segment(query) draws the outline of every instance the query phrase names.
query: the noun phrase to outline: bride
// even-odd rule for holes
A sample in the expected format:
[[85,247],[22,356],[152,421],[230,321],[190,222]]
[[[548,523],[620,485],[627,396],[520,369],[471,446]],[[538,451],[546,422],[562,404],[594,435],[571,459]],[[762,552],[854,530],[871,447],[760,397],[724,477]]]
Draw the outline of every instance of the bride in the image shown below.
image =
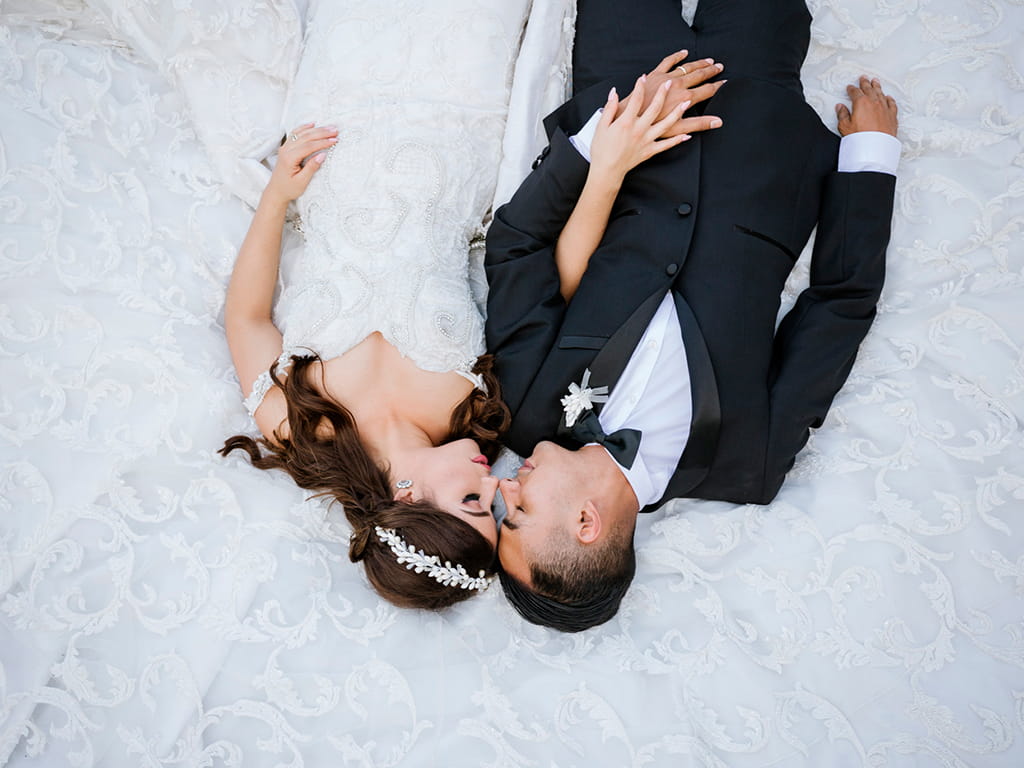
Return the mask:
[[[471,290],[468,257],[470,239],[479,231],[494,191],[512,71],[529,1],[462,0],[405,5],[398,10],[367,1],[320,4],[310,9],[305,46],[286,112],[291,125],[236,261],[225,301],[225,329],[235,369],[262,438],[236,435],[220,451],[245,450],[256,467],[284,469],[300,486],[340,501],[351,525],[350,560],[364,564],[368,578],[380,595],[399,606],[440,609],[485,588],[492,574],[497,535],[490,509],[498,484],[488,467],[509,418],[484,348],[482,315]],[[289,202],[296,200],[306,244],[294,258],[281,259],[281,241]],[[283,289],[275,307],[274,294],[280,272]]]

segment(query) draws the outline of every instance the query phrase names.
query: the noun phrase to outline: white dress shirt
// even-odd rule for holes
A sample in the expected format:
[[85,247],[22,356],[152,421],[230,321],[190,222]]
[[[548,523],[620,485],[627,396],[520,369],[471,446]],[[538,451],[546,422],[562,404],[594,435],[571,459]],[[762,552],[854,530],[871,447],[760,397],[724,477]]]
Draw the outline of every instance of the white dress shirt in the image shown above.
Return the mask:
[[[670,291],[662,300],[599,415],[602,428],[607,434],[625,427],[641,430],[642,436],[637,455],[631,468],[620,468],[633,490],[641,508],[654,503],[663,496],[688,440],[692,419],[692,395],[686,355],[674,302]],[[902,144],[895,137],[879,132],[858,132],[841,138],[838,165],[839,172],[878,171],[895,175]],[[601,113],[599,109],[570,141],[585,159],[590,162],[590,148]],[[611,382],[591,381],[594,388]]]

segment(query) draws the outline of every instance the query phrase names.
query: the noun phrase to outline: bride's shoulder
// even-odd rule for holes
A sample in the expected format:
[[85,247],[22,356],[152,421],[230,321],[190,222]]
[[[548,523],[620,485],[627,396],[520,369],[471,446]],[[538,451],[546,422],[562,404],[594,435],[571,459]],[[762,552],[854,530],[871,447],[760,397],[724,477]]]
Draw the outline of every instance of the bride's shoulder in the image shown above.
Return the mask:
[[274,444],[280,444],[282,440],[290,439],[290,430],[288,422],[288,412],[287,401],[283,389],[274,384],[264,395],[262,401],[253,414],[253,418],[262,435],[270,442]]

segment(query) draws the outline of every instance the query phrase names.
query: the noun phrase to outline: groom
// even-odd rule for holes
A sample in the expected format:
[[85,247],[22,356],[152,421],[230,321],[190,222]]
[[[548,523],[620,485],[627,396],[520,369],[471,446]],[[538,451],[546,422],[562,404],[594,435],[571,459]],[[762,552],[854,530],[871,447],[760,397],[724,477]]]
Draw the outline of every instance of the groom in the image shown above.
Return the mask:
[[[513,420],[507,443],[527,459],[516,479],[501,481],[507,510],[498,549],[505,593],[525,619],[567,631],[580,631],[613,617],[636,569],[632,541],[636,516],[678,496],[766,504],[774,498],[811,429],[821,425],[871,323],[883,280],[898,158],[895,102],[866,77],[848,89],[853,108],[837,107],[842,143],[804,101],[799,74],[809,41],[810,17],[802,0],[700,0],[691,28],[681,19],[679,0],[636,0],[625,14],[617,0],[579,0],[574,59],[574,97],[545,120],[550,143],[512,200],[497,211],[487,238],[488,342]],[[776,330],[775,323],[784,280],[817,225],[809,285]],[[620,103],[616,96],[665,51],[684,47],[692,52],[685,70],[669,68],[683,57],[668,58]],[[726,61],[729,80],[723,87],[718,73],[692,54]],[[684,102],[711,98],[680,119]]]

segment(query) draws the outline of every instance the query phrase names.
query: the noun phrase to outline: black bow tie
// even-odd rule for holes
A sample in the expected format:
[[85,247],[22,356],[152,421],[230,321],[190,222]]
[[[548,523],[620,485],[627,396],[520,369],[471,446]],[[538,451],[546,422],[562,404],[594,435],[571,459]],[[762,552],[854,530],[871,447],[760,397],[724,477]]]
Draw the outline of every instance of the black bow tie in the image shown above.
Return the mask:
[[606,434],[602,429],[597,414],[593,410],[589,410],[578,419],[571,430],[573,438],[583,444],[598,443],[604,447],[619,465],[627,469],[631,468],[635,459],[640,443],[642,431],[628,428],[617,430],[610,434]]

